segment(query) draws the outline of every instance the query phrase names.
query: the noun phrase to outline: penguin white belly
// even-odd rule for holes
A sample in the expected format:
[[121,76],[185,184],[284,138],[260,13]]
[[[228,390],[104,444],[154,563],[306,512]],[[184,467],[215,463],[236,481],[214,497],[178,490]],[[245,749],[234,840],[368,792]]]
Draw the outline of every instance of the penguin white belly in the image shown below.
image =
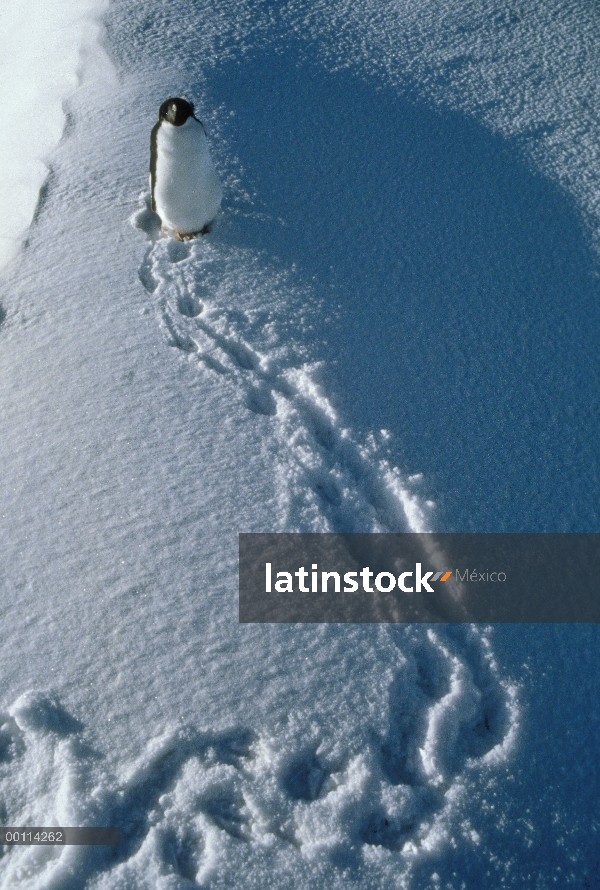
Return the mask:
[[156,147],[156,170],[154,188],[154,199],[156,211],[165,227],[181,234],[190,234],[200,231],[217,216],[222,198],[222,188],[211,158],[203,127],[199,121],[191,117],[182,126],[175,126],[165,121],[158,129]]

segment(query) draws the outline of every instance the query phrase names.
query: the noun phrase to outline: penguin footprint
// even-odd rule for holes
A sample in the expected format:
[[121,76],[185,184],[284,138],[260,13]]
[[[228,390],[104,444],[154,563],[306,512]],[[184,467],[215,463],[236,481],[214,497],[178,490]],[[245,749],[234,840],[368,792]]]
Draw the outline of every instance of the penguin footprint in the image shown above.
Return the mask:
[[144,233],[151,242],[155,242],[160,237],[161,229],[161,221],[157,214],[151,208],[149,193],[143,193],[140,196],[143,206],[137,211],[133,215],[130,219],[130,222]]
[[189,240],[182,241],[174,240],[170,240],[167,247],[168,257],[172,263],[177,263],[188,258],[191,250]]

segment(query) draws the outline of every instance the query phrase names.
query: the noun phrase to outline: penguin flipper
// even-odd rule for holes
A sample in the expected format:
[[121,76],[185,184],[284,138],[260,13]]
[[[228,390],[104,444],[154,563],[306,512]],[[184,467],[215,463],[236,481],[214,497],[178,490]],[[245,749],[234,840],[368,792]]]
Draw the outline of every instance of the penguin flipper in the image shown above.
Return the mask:
[[156,212],[155,192],[156,176],[157,152],[157,136],[161,121],[159,120],[152,129],[151,133],[150,148],[150,166],[149,170],[150,174],[151,206],[152,211]]

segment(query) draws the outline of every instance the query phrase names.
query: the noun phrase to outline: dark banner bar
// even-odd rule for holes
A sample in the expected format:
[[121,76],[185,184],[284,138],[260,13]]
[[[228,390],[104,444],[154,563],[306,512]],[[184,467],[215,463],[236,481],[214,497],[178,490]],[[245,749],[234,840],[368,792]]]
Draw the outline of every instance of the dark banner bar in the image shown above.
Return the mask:
[[530,623],[547,622],[595,623],[600,621],[600,534],[239,534],[239,623],[391,623],[424,622]]
[[120,829],[116,827],[9,827],[2,826],[0,830],[0,845],[118,845],[120,841]]

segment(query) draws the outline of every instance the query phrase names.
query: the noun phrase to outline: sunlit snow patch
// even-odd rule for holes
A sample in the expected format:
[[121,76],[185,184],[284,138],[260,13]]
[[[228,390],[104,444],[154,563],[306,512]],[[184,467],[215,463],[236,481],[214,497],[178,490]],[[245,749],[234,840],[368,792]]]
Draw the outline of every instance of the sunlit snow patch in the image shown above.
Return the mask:
[[32,0],[24,4],[18,0],[3,0],[0,9],[0,114],[3,124],[0,135],[0,267],[9,261],[16,252],[33,217],[41,187],[49,172],[44,159],[59,141],[65,126],[64,100],[76,89],[85,69],[93,68],[96,75],[102,70],[104,77],[111,77],[111,64],[99,44],[100,28],[96,19],[107,6],[106,0]]

